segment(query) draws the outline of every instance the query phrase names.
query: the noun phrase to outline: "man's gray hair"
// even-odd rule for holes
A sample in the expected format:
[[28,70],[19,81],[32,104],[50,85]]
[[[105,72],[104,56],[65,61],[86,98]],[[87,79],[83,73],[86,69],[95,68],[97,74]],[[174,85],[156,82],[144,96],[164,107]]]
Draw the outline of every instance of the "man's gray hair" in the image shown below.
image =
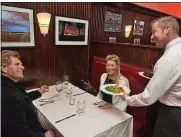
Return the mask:
[[0,65],[4,66],[9,65],[11,62],[10,57],[15,57],[20,58],[20,55],[17,51],[5,50],[1,52],[1,59],[2,63],[1,61],[2,64]]
[[151,26],[155,23],[158,22],[161,27],[164,28],[169,25],[171,26],[173,31],[177,34],[179,35],[179,24],[176,18],[172,16],[164,16],[166,17],[161,17],[156,19],[152,21],[150,26]]

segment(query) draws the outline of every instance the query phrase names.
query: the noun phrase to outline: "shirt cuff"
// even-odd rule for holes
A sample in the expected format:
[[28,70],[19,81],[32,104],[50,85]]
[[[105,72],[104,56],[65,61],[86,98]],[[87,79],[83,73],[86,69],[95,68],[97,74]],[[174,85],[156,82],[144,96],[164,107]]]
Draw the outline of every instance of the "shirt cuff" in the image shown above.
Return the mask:
[[127,96],[126,95],[125,100],[129,106],[130,104],[131,106],[131,96]]

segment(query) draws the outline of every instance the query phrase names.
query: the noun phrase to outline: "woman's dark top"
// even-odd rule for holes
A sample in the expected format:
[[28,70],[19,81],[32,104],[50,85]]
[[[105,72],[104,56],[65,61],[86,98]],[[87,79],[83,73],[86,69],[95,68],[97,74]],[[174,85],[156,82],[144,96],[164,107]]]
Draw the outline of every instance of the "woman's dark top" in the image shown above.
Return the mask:
[[[103,100],[112,104],[112,95],[107,94],[101,91],[103,95],[102,100]],[[103,85],[108,84],[115,84],[115,82],[111,79],[108,78],[108,75]]]

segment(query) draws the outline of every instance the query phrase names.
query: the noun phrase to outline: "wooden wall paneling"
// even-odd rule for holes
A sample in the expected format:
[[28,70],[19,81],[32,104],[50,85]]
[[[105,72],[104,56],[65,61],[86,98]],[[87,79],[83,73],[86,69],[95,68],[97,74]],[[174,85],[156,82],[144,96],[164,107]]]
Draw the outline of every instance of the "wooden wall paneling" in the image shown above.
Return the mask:
[[[135,65],[137,65],[150,69],[152,68],[152,64],[154,64],[158,58],[162,55],[163,51],[162,49],[157,49],[151,48],[150,49],[148,45],[154,46],[155,44],[151,43],[151,31],[150,24],[152,20],[165,14],[163,14],[152,11],[139,7],[135,6],[134,4],[126,3],[93,3],[91,7],[93,12],[91,12],[91,20],[92,18],[91,26],[92,24],[91,33],[91,48],[90,59],[93,59],[94,56],[99,56],[104,57],[109,54],[113,53],[119,55],[124,63],[125,62]],[[122,14],[123,18],[122,23],[122,28],[121,32],[106,32],[104,31],[105,13],[107,11],[111,11],[120,14]],[[133,27],[130,35],[131,36],[126,39],[124,36],[124,29],[125,25],[131,24],[134,28],[134,20],[140,20],[145,22],[144,28],[144,32],[142,36],[139,36],[133,35]],[[140,38],[141,45],[147,45],[142,47],[137,47],[132,45],[134,40],[134,38]],[[116,37],[116,42],[120,44],[108,43],[109,39],[109,37]],[[121,45],[121,42],[122,43],[128,43],[126,47],[125,44]]]
[[[149,27],[150,22],[156,17],[161,15],[154,14],[148,10],[144,10],[144,8],[137,8],[135,5],[130,7],[130,3],[89,3],[81,2],[77,3],[73,2],[23,2],[3,2],[2,4],[19,7],[26,8],[30,8],[34,9],[35,47],[27,48],[2,48],[2,50],[7,49],[17,50],[21,54],[23,63],[25,67],[25,77],[23,80],[24,84],[27,81],[31,81],[31,83],[26,85],[28,88],[37,87],[43,84],[47,84],[52,85],[64,75],[69,75],[72,83],[76,85],[80,85],[80,79],[84,78],[88,76],[88,71],[91,67],[90,65],[92,60],[95,55],[104,57],[109,54],[112,53],[118,54],[122,59],[125,62],[142,65],[151,68],[150,64],[156,60],[162,54],[161,50],[154,49],[138,48],[133,47],[131,44],[128,44],[128,46],[122,45],[112,45],[105,43],[90,43],[90,41],[99,41],[108,42],[108,37],[116,37],[118,43],[132,43],[134,38],[141,38],[141,44],[149,45],[151,33]],[[55,26],[55,16],[64,16],[85,19],[89,20],[89,42],[88,46],[82,47],[73,46],[67,47],[56,47],[54,44],[54,40],[55,36],[54,32]],[[115,33],[105,32],[104,29],[105,12],[106,10],[122,14],[123,16],[122,27],[122,31],[119,33]],[[142,20],[145,21],[145,27],[143,36],[133,36],[131,31],[131,36],[127,39],[125,39],[124,34],[124,26],[128,24],[133,24],[134,19]],[[44,37],[40,34],[40,31],[36,15],[36,14],[40,12],[48,12],[52,14],[50,24],[48,36]],[[146,56],[140,56],[139,54],[142,54]]]
[[129,46],[117,46],[121,49],[116,51],[120,51],[120,55],[119,56],[123,62],[128,62],[132,64],[134,63],[134,59],[135,49]]
[[[108,43],[109,37],[116,37],[117,42],[126,43],[124,42],[133,43],[134,38],[140,38],[141,42],[141,44],[147,44],[145,45],[151,44],[150,39],[151,35],[150,26],[150,22],[155,18],[154,16],[150,16],[142,13],[131,11],[128,9],[127,8],[109,4],[99,3],[93,3],[92,6],[92,10],[91,15],[93,19],[91,33],[92,34],[91,37],[92,40],[103,41],[107,41]],[[121,32],[105,32],[104,29],[105,15],[106,11],[110,11],[115,13],[122,14],[122,24],[121,28],[122,28]],[[131,31],[130,37],[126,39],[124,36],[124,29],[125,25],[134,25],[134,20],[141,20],[145,22],[145,24],[143,36],[133,36]]]
[[142,67],[146,69],[152,69],[152,65],[153,63],[153,66],[163,53],[163,49],[160,49],[155,47],[153,48],[149,47],[145,47],[145,45],[134,45],[122,43],[113,43],[96,41],[92,41],[91,45],[93,50],[92,51],[94,56],[98,56],[106,58],[105,57],[109,54],[114,54],[118,55],[121,59],[122,62],[125,62],[133,65]]
[[[16,2],[11,3],[11,2],[1,3],[5,5],[27,8],[31,8],[34,9],[34,14],[35,42],[35,47],[27,48],[2,48],[2,50],[6,49],[10,49],[18,51],[22,57],[22,61],[25,67],[25,72],[24,70],[25,77],[21,82],[28,88],[38,87],[43,84],[52,85],[64,75],[69,75],[72,83],[79,86],[81,84],[80,81],[83,77],[87,77],[88,73],[89,61],[89,46],[81,47],[83,46],[57,47],[54,44],[54,40],[55,36],[54,32],[55,26],[54,27],[55,21],[54,22],[55,16],[64,16],[85,19],[90,20],[90,15],[91,3],[77,3],[49,2],[24,2],[20,3]],[[40,31],[36,15],[36,14],[40,12],[48,12],[52,15],[50,23],[49,32],[47,36],[43,37],[40,33]]]
[[147,49],[143,48],[135,48],[134,63],[132,64],[136,64],[140,66],[146,66],[147,64],[146,63],[148,62],[150,55]]

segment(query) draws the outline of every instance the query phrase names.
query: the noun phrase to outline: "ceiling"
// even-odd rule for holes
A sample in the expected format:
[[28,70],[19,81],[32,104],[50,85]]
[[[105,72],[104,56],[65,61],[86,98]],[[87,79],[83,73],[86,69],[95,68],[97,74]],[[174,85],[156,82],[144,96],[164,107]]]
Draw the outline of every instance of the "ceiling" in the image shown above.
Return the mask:
[[138,2],[134,3],[134,4],[144,7],[154,10],[164,13],[177,17],[181,19],[181,2],[179,3],[138,3],[140,2],[136,3]]

